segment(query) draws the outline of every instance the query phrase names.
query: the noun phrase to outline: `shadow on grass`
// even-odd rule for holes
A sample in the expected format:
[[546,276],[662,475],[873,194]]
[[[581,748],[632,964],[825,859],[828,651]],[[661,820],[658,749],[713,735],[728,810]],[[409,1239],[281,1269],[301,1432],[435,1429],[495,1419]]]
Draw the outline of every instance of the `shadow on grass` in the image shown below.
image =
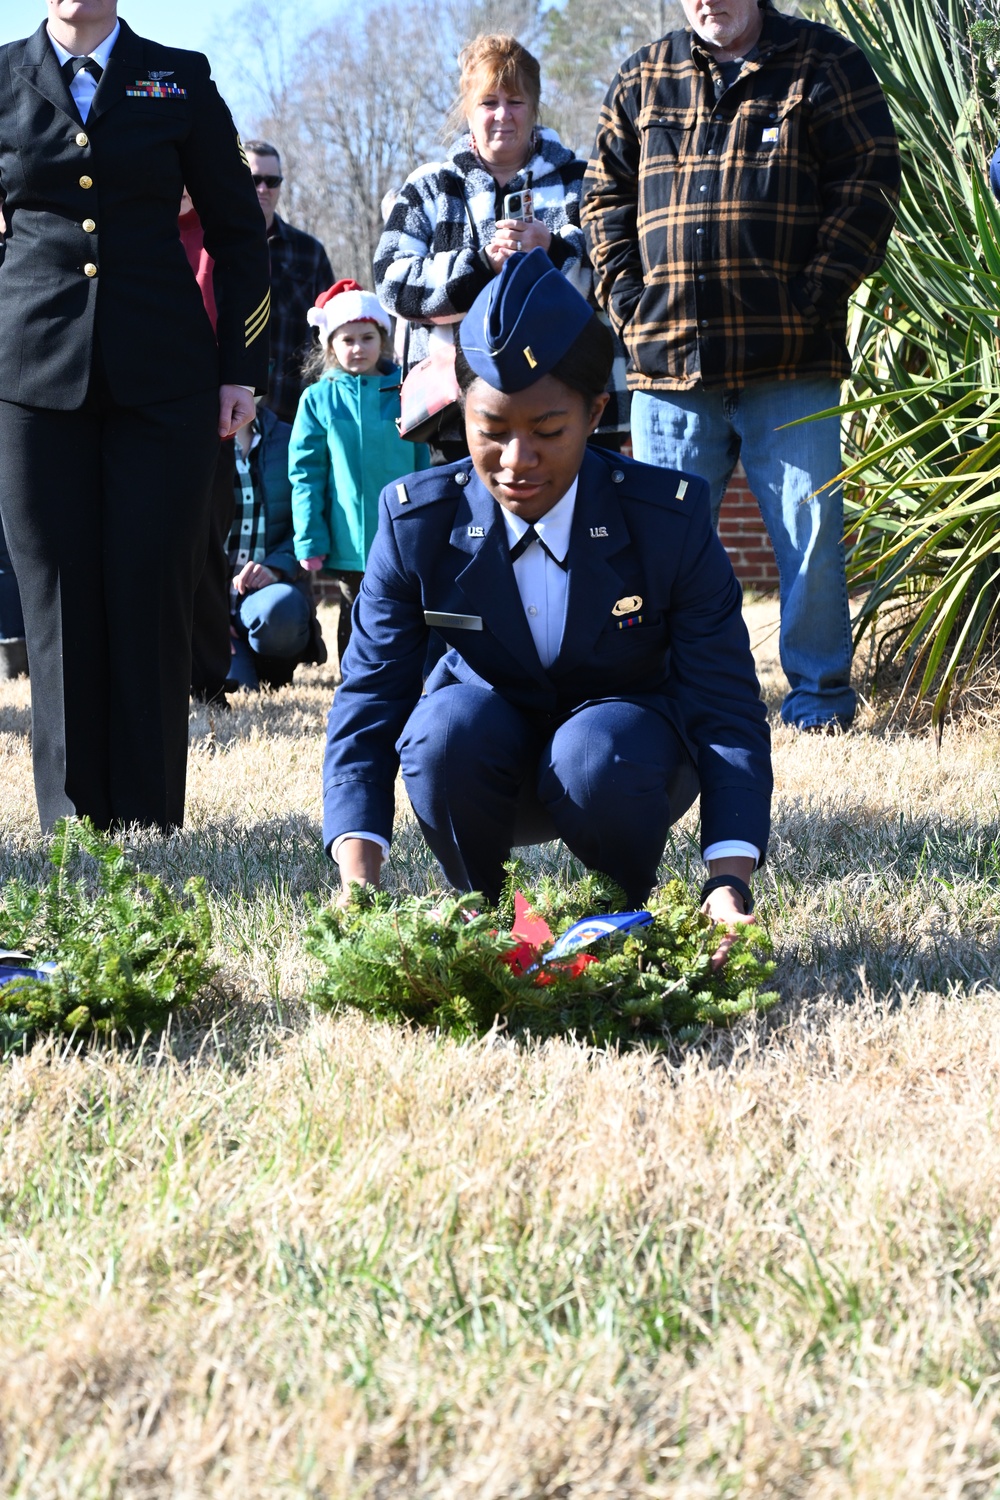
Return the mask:
[[[730,1033],[712,1033],[694,1047],[722,1065],[749,1042],[779,1046],[785,1030],[863,1002],[891,1006],[926,991],[959,999],[978,988],[994,988],[1000,969],[1000,823],[967,818],[885,817],[860,802],[818,807],[803,800],[779,807],[769,859],[756,878],[759,920],[772,937],[779,966],[774,982],[784,999],[768,1017],[746,1019]],[[224,986],[173,1022],[168,1049],[174,1058],[195,1059],[202,1053],[234,1063],[251,1051],[278,1049],[307,1026],[313,1011],[276,978],[271,996],[255,980],[248,990],[234,977],[252,957],[296,948],[306,915],[305,893],[324,903],[336,887],[336,874],[323,848],[318,822],[303,815],[242,823],[237,816],[188,828],[166,839],[143,832],[123,840],[130,860],[179,890],[194,872],[205,878],[233,991]],[[424,894],[443,885],[440,872],[415,823],[400,818],[386,878],[386,888],[400,894]],[[673,833],[660,871],[661,880],[678,875],[694,888],[703,877],[695,818],[689,817]],[[47,875],[45,845],[0,850],[0,880],[16,875],[33,882]],[[553,843],[521,850],[532,873],[579,874],[564,845]],[[687,1045],[666,1055],[678,1062],[692,1050]]]
[[5,704],[0,707],[0,734],[6,733],[29,738],[31,729],[31,712],[29,707]]
[[813,883],[842,879],[860,873],[886,878],[892,875],[901,880],[934,880],[951,884],[967,880],[1000,883],[1000,816],[980,820],[969,817],[944,818],[936,814],[887,816],[882,808],[846,799],[832,808],[826,798],[820,807],[807,798],[779,804],[773,823],[767,870],[780,882]]
[[789,1000],[810,1000],[822,995],[850,1002],[867,995],[888,1001],[919,991],[947,994],[995,984],[1000,970],[1000,822],[899,815],[890,820],[860,803],[819,811],[805,801],[786,806],[777,817],[769,861],[756,879],[761,912],[772,933],[779,961],[778,986]]

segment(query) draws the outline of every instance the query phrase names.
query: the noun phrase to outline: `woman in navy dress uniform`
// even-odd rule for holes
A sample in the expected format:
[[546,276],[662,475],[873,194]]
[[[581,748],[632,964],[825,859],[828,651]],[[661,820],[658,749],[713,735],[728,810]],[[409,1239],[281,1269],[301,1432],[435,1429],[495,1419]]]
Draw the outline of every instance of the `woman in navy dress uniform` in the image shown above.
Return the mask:
[[[710,869],[702,900],[718,921],[745,921],[753,907],[748,878],[767,850],[771,785],[769,735],[732,568],[711,524],[707,484],[696,477],[632,462],[586,445],[602,411],[613,346],[601,322],[540,251],[512,256],[463,321],[458,361],[471,460],[408,477],[384,491],[378,531],[357,603],[343,679],[330,713],[324,772],[324,837],[344,882],[376,884],[391,841],[397,766],[425,836],[451,884],[496,898],[512,845],[558,836],[581,862],[618,880],[631,903],[642,904],[655,881],[669,829],[700,793],[702,851]],[[431,631],[447,646],[425,685],[421,679]]]
[[[23,600],[32,693],[33,755],[37,801],[43,828],[65,814],[87,814],[101,827],[134,823],[169,828],[183,821],[193,591],[207,548],[210,484],[220,441],[253,417],[253,390],[267,386],[269,271],[264,224],[240,141],[203,56],[143,40],[117,19],[116,0],[47,0],[49,18],[32,37],[0,47],[0,451],[4,465],[0,509]],[[178,235],[178,210],[185,183],[204,224],[206,246],[215,261],[218,338],[213,331]]]

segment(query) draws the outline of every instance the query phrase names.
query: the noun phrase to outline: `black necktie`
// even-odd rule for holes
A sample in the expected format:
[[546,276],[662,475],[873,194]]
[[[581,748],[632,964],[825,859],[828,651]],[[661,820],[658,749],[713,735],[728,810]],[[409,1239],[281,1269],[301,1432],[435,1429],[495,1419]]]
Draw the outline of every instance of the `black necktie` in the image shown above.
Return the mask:
[[64,79],[69,86],[80,71],[84,70],[89,72],[95,80],[95,82],[99,82],[103,74],[103,68],[90,56],[75,56],[70,58],[62,65],[61,70]]
[[510,556],[512,563],[519,559],[532,542],[537,542],[546,556],[564,571],[568,568],[568,558],[560,560],[552,552],[536,531],[534,525],[530,524],[527,530],[510,550]]

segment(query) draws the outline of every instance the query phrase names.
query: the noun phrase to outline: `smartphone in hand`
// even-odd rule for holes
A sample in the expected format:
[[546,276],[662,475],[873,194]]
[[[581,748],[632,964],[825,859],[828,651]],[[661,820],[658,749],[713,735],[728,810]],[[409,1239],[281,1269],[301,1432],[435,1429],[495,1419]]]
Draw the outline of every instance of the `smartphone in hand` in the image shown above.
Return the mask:
[[533,206],[533,194],[531,190],[524,191],[507,194],[504,199],[503,211],[505,219],[520,220],[524,222],[530,222],[534,219]]

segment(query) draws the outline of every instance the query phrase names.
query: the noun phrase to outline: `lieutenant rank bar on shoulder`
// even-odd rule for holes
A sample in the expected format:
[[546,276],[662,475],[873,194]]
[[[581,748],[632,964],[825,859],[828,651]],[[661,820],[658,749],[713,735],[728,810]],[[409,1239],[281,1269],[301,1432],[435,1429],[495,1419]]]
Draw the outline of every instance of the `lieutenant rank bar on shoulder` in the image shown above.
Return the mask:
[[138,97],[164,99],[178,99],[187,97],[187,90],[180,86],[170,82],[146,79],[148,80],[136,80],[126,91],[126,97]]

